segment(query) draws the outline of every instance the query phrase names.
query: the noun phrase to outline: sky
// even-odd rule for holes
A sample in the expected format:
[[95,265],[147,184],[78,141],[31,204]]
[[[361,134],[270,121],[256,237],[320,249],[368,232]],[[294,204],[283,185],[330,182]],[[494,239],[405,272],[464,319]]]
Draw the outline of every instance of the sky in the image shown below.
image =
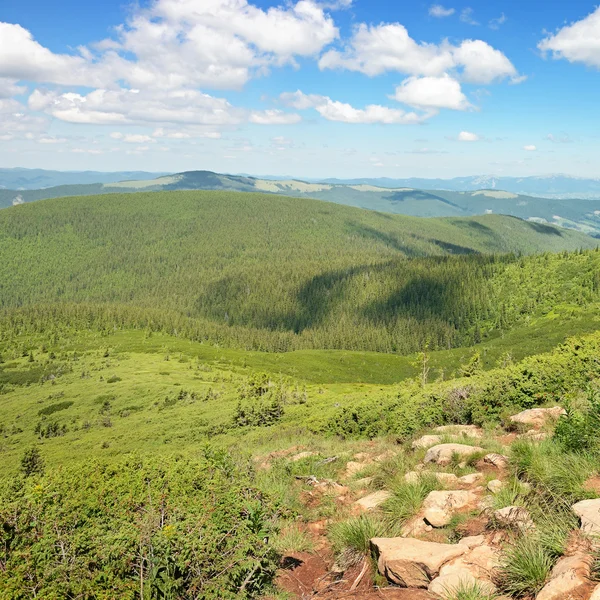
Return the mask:
[[375,0],[154,0],[131,4],[118,0],[85,3],[80,0],[1,0],[0,5],[0,166],[74,170],[174,172],[201,169],[232,173],[313,178],[394,177],[449,177],[473,175],[529,176],[561,173],[584,177],[600,177],[600,7],[587,1],[487,0],[436,3]]

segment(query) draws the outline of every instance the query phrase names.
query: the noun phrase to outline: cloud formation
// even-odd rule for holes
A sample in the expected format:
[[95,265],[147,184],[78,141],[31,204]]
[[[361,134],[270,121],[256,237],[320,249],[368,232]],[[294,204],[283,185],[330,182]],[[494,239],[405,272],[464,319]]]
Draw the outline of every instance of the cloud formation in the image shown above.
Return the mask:
[[463,142],[475,142],[480,140],[480,136],[476,134],[471,132],[465,131],[463,131],[458,134],[457,140]]
[[448,17],[452,15],[456,12],[454,8],[446,8],[439,4],[435,4],[430,7],[428,12],[430,16],[438,18],[443,18]]
[[411,77],[406,79],[396,89],[394,98],[398,101],[411,106],[424,109],[441,108],[456,110],[466,110],[472,107],[463,93],[459,82],[445,74],[440,77]]

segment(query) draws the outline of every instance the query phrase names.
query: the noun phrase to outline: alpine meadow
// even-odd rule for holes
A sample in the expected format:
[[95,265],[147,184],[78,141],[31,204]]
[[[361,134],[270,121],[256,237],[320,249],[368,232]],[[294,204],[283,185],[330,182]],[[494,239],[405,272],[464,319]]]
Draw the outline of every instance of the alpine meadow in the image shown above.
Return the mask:
[[0,600],[600,600],[600,193],[598,120],[600,9],[582,0],[570,3],[506,2],[404,5],[399,12],[382,0],[146,0],[136,4],[27,0],[0,5]]

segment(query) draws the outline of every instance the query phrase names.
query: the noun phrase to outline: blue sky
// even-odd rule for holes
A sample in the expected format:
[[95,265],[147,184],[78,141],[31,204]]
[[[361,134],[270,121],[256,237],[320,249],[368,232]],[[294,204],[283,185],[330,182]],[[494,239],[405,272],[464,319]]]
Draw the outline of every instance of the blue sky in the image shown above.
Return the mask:
[[64,169],[180,171],[194,169],[303,177],[445,177],[480,174],[527,176],[559,173],[600,178],[600,123],[596,116],[600,85],[600,9],[587,1],[394,3],[377,0],[303,0],[280,3],[261,0],[160,0],[133,5],[111,0],[102,2],[13,0],[0,4],[0,165]]

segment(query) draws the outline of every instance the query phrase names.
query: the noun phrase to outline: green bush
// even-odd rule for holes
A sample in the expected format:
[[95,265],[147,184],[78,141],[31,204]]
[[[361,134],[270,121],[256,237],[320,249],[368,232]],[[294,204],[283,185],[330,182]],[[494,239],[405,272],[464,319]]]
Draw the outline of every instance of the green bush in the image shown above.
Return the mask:
[[66,401],[58,403],[52,404],[39,410],[38,413],[39,416],[48,416],[60,411],[67,409],[75,403],[72,401]]
[[37,478],[15,477],[0,484],[0,599],[5,600],[26,600],[34,595],[39,598],[166,599],[202,598],[208,600],[254,597],[271,581],[276,565],[275,551],[265,542],[272,511],[266,498],[252,486],[250,468],[236,466],[227,454],[206,448],[197,459],[130,459],[114,466],[93,462],[81,467],[56,470]]
[[554,438],[562,447],[565,451],[580,452],[589,452],[597,450],[600,442],[600,392],[589,385],[587,392],[587,406],[585,411],[577,411],[568,402],[565,406],[566,414],[560,417],[555,429]]

